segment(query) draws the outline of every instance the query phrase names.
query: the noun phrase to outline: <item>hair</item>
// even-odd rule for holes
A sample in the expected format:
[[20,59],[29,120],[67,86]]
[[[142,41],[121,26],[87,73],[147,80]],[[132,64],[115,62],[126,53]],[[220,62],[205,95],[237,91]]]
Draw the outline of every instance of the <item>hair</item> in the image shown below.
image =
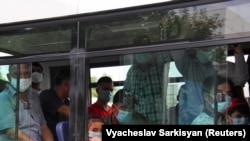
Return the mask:
[[41,64],[37,62],[33,62],[32,65],[32,66],[36,66],[41,68],[42,72],[43,70],[43,68]]
[[19,64],[10,64],[9,67],[9,72],[13,71],[12,70],[13,65],[14,66],[18,66],[19,67],[18,65],[22,65],[21,64],[25,65],[29,67],[31,67],[31,64],[29,63],[23,63]]
[[55,82],[55,86],[57,86],[61,85],[63,81],[68,79],[69,81],[70,77],[70,69],[62,69],[56,74],[54,84]]
[[113,102],[114,104],[120,102],[122,103],[123,102],[123,98],[125,93],[125,90],[123,89],[119,89],[121,90],[118,90],[115,94],[113,98]]
[[105,83],[112,83],[113,82],[111,78],[107,76],[104,76],[100,78],[99,79],[97,82],[98,87],[100,85],[104,82]]
[[240,45],[240,43],[232,43],[234,44],[229,44],[229,46],[236,47]]
[[227,111],[227,115],[231,116],[233,112],[234,113],[236,111],[242,114],[244,114],[248,116],[249,119],[250,117],[250,110],[248,105],[247,104],[247,103],[243,105],[238,105]]
[[91,123],[96,122],[103,122],[101,123],[105,124],[105,122],[101,117],[95,116],[89,116],[88,119],[88,130],[89,128],[91,124]]
[[230,86],[232,90],[233,88],[233,83],[228,77],[224,77],[217,75],[215,76],[211,76],[207,78],[203,81],[202,90],[203,93],[207,92],[208,93],[214,88],[218,89],[217,88],[217,86],[224,83],[228,83]]
[[115,94],[113,98],[113,104],[118,104],[119,102],[122,103],[123,107],[125,107],[131,109],[133,106],[135,102],[135,100],[133,96],[125,91],[125,89],[121,89],[119,90],[115,93]]

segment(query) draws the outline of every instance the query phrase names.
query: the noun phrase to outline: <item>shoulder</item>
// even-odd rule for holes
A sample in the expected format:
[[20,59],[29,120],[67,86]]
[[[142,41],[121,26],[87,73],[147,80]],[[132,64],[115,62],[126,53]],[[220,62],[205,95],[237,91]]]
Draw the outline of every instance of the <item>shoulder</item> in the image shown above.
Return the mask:
[[203,125],[201,124],[206,125],[213,124],[213,117],[212,117],[207,114],[203,112],[201,113],[192,121],[192,125]]
[[0,94],[3,93],[1,94],[5,94],[11,97],[15,95],[16,94],[16,90],[7,82],[6,81],[4,88],[0,90]]
[[52,89],[46,89],[48,90],[44,90],[40,93],[40,97],[45,96],[50,96],[54,94],[56,92]]

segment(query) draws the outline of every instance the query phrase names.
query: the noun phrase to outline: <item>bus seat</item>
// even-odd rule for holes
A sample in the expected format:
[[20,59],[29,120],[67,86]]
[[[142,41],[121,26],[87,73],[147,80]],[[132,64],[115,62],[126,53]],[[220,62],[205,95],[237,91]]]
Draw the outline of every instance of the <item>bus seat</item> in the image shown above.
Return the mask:
[[69,139],[69,122],[67,121],[63,121],[58,123],[57,122],[56,129],[56,130],[58,141],[68,141]]

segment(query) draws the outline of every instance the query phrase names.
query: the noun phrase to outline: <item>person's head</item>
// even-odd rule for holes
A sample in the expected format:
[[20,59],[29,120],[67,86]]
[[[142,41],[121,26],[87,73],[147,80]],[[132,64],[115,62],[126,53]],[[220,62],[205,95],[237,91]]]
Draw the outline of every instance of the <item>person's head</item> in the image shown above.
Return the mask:
[[203,84],[202,89],[204,96],[205,101],[214,109],[216,106],[214,105],[217,105],[217,112],[222,113],[223,113],[230,104],[231,103],[232,91],[232,80],[231,82],[228,78],[217,76],[211,76],[204,80]]
[[43,73],[43,68],[41,64],[37,62],[33,62],[32,65],[32,83],[41,83],[43,79],[44,74]]
[[92,117],[89,117],[88,122],[88,128],[89,138],[95,138],[93,137],[101,138],[102,136],[102,124],[103,126],[105,122],[104,121],[102,118],[94,116],[90,116]]
[[28,64],[13,64],[9,66],[9,74],[8,72],[7,77],[12,86],[17,89],[17,85],[18,81],[17,81],[19,78],[19,90],[20,92],[24,92],[28,90],[28,89],[31,85],[31,64],[30,64],[26,63]]
[[200,63],[201,62],[203,64],[218,62],[225,62],[226,60],[226,52],[227,48],[223,46],[219,46],[215,47],[211,47],[201,48],[196,49],[196,57]]
[[68,97],[70,89],[70,69],[62,69],[56,74],[54,82],[55,86],[55,89],[59,89],[62,93],[64,98]]
[[239,44],[241,43],[232,43],[234,44],[229,44],[229,47],[231,47],[235,48],[241,45]]
[[130,122],[132,118],[132,116],[133,108],[132,110],[133,104],[133,99],[131,95],[127,93],[124,89],[119,89],[115,94],[113,99],[114,115],[115,115],[117,120],[118,120],[119,124],[126,124]]
[[97,82],[97,86],[96,91],[98,95],[98,100],[102,101],[103,103],[107,103],[111,100],[112,96],[112,93],[114,85],[112,80],[111,78],[107,76],[104,76],[100,78],[99,79]]
[[[137,53],[139,54],[134,54],[134,59],[136,63],[141,64],[145,64],[151,61],[154,57],[155,56],[151,53]],[[147,45],[151,43],[149,42],[151,42],[149,37],[146,35],[139,35],[141,36],[137,36],[134,40],[134,42],[133,40],[134,45]]]
[[225,112],[225,114],[226,124],[233,125],[245,125],[249,124],[250,112],[249,106],[247,102],[245,100],[238,98],[233,98],[232,101],[231,105],[229,106]]

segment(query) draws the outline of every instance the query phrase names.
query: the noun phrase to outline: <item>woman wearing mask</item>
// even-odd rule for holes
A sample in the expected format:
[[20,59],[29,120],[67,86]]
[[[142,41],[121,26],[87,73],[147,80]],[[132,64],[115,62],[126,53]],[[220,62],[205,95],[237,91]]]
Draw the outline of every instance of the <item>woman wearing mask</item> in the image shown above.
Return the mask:
[[250,111],[249,106],[246,101],[243,100],[239,98],[233,98],[232,101],[231,105],[228,107],[225,113],[225,116],[226,124],[231,125],[248,125],[249,123]]
[[218,76],[211,76],[206,79],[203,83],[202,88],[203,95],[205,100],[205,106],[203,111],[193,120],[191,124],[194,125],[205,125],[222,124],[223,122],[224,117],[223,115],[227,108],[231,103],[232,91],[232,82],[227,78],[222,77]]

